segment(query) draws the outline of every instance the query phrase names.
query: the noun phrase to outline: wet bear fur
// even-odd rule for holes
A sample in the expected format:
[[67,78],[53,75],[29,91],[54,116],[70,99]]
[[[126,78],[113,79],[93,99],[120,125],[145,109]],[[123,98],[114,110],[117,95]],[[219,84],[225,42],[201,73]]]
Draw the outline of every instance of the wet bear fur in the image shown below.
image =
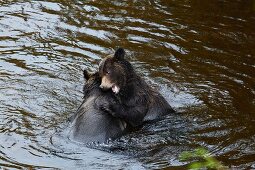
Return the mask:
[[135,71],[130,63],[124,58],[125,54],[124,49],[120,48],[115,52],[114,56],[110,56],[103,59],[99,65],[99,74],[101,79],[101,83],[100,87],[106,91],[112,91],[118,100],[118,104],[105,103],[100,107],[113,115],[117,117],[121,118],[125,120],[134,127],[141,126],[144,122],[156,120],[167,114],[174,112],[172,108],[169,104],[160,93],[149,86]]
[[84,98],[82,103],[75,114],[74,114],[71,126],[71,138],[76,141],[84,143],[99,142],[99,143],[106,142],[109,138],[114,139],[119,137],[125,134],[128,130],[128,125],[125,121],[118,117],[118,118],[113,116],[107,112],[101,109],[100,105],[106,105],[106,103],[111,102],[111,104],[118,102],[112,92],[106,92],[99,88],[101,81],[98,73],[90,74],[85,70],[84,75],[86,82],[83,89],[84,93]]

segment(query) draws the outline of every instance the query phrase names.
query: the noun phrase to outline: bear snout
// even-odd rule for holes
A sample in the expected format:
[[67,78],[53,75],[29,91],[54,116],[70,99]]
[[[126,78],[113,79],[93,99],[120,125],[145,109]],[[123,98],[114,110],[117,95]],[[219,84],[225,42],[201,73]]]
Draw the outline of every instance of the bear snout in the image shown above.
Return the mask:
[[100,88],[104,89],[108,89],[112,88],[113,84],[114,85],[111,81],[107,76],[103,76],[102,79],[101,83]]
[[101,84],[99,87],[104,90],[106,90],[106,88]]

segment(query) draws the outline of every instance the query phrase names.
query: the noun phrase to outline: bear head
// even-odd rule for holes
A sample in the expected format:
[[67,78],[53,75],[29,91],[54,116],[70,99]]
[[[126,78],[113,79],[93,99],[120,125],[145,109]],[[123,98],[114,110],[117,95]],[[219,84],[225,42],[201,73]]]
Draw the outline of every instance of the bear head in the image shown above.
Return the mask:
[[118,48],[115,52],[114,56],[109,56],[105,58],[100,62],[99,67],[99,75],[101,79],[101,83],[100,88],[104,89],[102,90],[107,90],[111,89],[115,94],[118,94],[125,87],[133,72],[133,69],[131,65],[128,61],[124,59],[125,53],[124,49],[122,48]]
[[85,97],[91,95],[89,94],[95,92],[93,91],[100,89],[98,88],[101,83],[101,80],[98,72],[92,73],[91,73],[86,70],[84,70],[83,73],[85,81],[85,83],[83,87],[84,97],[85,99]]

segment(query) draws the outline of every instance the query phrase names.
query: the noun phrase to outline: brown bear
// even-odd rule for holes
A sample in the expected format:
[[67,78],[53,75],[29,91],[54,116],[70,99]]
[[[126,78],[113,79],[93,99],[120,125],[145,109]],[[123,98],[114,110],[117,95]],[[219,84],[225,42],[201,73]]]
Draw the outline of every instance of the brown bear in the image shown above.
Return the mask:
[[119,117],[115,117],[108,112],[101,109],[102,105],[113,104],[111,105],[118,104],[118,100],[111,91],[105,92],[100,88],[101,80],[98,73],[99,72],[91,74],[84,70],[84,76],[86,80],[83,90],[84,92],[84,98],[82,103],[75,114],[71,117],[72,121],[70,135],[73,140],[84,143],[98,142],[103,143],[101,142],[106,142],[109,138],[114,139],[119,137],[128,132],[131,126]]
[[106,90],[110,90],[115,95],[119,102],[113,104],[110,102],[106,103],[100,107],[109,112],[113,115],[117,117],[121,118],[125,120],[134,127],[141,126],[143,122],[155,120],[167,114],[174,112],[172,108],[169,104],[160,93],[149,86],[135,71],[130,63],[124,58],[125,54],[124,49],[120,48],[115,52],[114,56],[107,57],[100,62],[99,67],[99,74],[101,79],[101,83],[100,88]]

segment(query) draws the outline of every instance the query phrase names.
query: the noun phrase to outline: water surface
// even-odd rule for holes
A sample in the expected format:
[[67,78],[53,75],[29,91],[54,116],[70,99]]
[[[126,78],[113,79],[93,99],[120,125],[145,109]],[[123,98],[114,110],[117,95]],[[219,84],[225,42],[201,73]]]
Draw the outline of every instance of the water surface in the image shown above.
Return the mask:
[[[157,169],[182,169],[186,167],[187,162],[180,162],[178,157],[181,152],[192,150],[200,146],[205,147],[219,160],[225,165],[233,169],[255,169],[255,77],[255,2],[251,0],[241,1],[237,0],[199,1],[152,0],[106,1],[57,0],[35,1],[12,0],[0,2],[0,167],[17,169],[24,168],[53,169]],[[97,69],[99,61],[107,55],[113,53],[117,46],[125,48],[127,52],[127,58],[134,66],[139,74],[150,84],[159,90],[179,113],[172,115],[168,115],[165,119],[153,124],[147,124],[139,131],[123,137],[116,141],[90,148],[68,140],[64,133],[68,125],[67,118],[73,113],[82,101],[83,69],[93,71]]]

